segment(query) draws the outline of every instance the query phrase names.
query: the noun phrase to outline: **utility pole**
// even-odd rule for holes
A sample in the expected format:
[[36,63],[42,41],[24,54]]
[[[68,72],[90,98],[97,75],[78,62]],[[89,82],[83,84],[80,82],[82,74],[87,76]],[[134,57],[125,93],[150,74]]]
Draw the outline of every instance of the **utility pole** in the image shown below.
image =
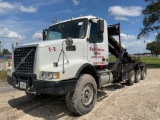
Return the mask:
[[20,43],[16,42],[16,46],[20,45],[18,44]]
[[12,48],[12,52],[14,48],[14,44],[12,42],[11,46]]
[[3,45],[1,45],[1,53],[3,56]]
[[2,53],[1,50],[1,40],[0,43],[0,55]]

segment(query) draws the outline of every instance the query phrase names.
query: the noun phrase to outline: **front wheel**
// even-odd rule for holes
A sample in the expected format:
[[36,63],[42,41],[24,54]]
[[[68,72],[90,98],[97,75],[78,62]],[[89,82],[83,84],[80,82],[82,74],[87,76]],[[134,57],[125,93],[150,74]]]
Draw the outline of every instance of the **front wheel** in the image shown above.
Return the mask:
[[83,115],[89,112],[93,109],[97,96],[97,86],[95,80],[91,75],[87,74],[82,74],[84,75],[81,75],[77,83],[76,88],[74,92],[71,92],[66,95],[66,102],[67,106],[70,111],[79,115]]

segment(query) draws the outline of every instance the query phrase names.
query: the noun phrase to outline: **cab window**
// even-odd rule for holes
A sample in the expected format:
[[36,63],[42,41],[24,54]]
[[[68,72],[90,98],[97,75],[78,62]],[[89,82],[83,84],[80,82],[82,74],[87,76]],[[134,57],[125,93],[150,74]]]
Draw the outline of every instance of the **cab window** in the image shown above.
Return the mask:
[[100,33],[98,29],[98,24],[93,22],[91,22],[90,36],[90,42],[93,43],[99,43],[103,42],[103,33]]

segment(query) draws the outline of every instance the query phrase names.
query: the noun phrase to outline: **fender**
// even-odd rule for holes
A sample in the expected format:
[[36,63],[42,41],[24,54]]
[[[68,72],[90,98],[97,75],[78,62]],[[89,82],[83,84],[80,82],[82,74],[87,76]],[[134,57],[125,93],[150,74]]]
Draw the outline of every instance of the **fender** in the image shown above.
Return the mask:
[[96,73],[95,75],[97,75],[97,71],[96,70],[93,65],[89,64],[90,63],[86,63],[82,65],[77,72],[75,78],[78,78],[80,74],[83,70],[84,69],[87,67],[90,68],[91,71],[95,73]]
[[86,63],[82,65],[77,72],[75,78],[79,78],[80,75],[85,73],[88,74],[92,75],[94,78],[97,84],[98,89],[100,84],[99,81],[100,83],[99,78],[97,71],[94,67],[94,66],[88,63]]

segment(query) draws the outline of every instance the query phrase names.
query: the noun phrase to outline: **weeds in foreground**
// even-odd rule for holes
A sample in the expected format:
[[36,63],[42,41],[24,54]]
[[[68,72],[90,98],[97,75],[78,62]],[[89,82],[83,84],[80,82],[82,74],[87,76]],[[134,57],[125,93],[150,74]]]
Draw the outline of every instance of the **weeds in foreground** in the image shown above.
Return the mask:
[[6,81],[7,79],[6,80],[7,75],[7,71],[1,71],[0,74],[0,80],[2,81]]

